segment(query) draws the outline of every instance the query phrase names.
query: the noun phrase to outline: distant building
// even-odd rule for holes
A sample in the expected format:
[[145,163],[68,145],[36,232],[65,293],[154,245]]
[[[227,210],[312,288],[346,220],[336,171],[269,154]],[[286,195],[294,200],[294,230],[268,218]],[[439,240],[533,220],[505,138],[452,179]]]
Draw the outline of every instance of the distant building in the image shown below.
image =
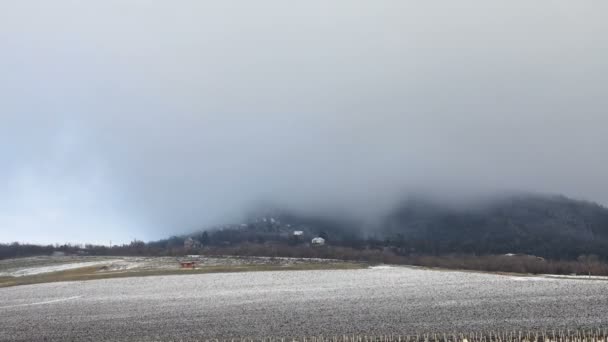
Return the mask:
[[303,231],[294,231],[293,234],[295,236],[303,236]]
[[52,256],[58,257],[61,256],[65,256],[66,254],[65,252],[61,251],[54,251],[52,254]]
[[313,238],[311,242],[313,246],[321,246],[325,244],[325,239],[324,239],[320,237],[315,237],[317,238]]
[[186,250],[197,249],[195,248],[200,248],[201,246],[200,242],[190,237],[188,237],[184,242],[184,247]]
[[180,263],[180,267],[183,269],[195,269],[196,267],[196,263],[193,261],[181,261]]

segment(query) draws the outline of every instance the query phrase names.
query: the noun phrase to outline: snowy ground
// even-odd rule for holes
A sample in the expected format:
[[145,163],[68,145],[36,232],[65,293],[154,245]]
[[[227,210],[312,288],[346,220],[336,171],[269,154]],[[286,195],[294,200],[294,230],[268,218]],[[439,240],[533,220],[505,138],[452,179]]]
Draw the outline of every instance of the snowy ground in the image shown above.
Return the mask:
[[36,257],[0,260],[0,277],[19,277],[49,273],[94,266],[99,266],[99,272],[134,271],[167,270],[177,269],[180,267],[178,261],[182,260],[195,261],[198,266],[230,266],[253,265],[269,265],[286,266],[304,263],[308,264],[334,262],[340,262],[335,260],[319,259],[278,258],[262,257],[234,257],[226,256],[210,257],[195,255],[184,257],[104,257],[88,256]]
[[401,267],[377,267],[373,269],[348,270],[260,272],[142,277],[42,284],[0,288],[0,341],[140,341],[191,340],[214,337],[333,335],[357,333],[378,334],[428,332],[437,332],[604,327],[608,325],[608,281],[507,276],[481,273],[429,270]]
[[608,276],[601,276],[581,275],[559,275],[545,274],[544,277],[552,278],[573,279],[578,279],[585,280],[583,279],[594,280],[608,280]]
[[105,261],[77,262],[73,262],[64,264],[60,264],[45,266],[40,266],[20,268],[15,268],[9,269],[4,272],[0,272],[0,276],[18,277],[35,275],[47,273],[58,272],[72,269],[95,266],[104,265],[112,262],[110,259]]

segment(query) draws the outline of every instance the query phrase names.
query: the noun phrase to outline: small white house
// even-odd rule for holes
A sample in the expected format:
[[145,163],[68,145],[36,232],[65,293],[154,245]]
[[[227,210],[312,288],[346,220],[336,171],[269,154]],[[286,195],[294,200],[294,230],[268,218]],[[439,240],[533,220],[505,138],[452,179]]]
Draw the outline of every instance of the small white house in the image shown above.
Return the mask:
[[189,250],[199,248],[201,247],[201,243],[198,241],[190,237],[188,237],[184,242],[184,249]]
[[320,237],[315,237],[317,238],[313,238],[311,242],[313,246],[321,246],[325,244],[325,239],[324,239]]
[[303,231],[294,231],[293,234],[295,236],[303,236]]

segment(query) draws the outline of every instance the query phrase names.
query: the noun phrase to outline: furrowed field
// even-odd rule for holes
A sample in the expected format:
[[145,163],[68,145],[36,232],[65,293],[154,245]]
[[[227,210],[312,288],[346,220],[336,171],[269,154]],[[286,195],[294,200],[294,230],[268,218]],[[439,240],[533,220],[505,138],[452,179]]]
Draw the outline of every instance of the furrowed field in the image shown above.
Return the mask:
[[281,271],[171,275],[49,283],[0,288],[0,341],[17,341],[69,340],[71,336],[78,336],[79,341],[123,340],[132,341],[163,341],[221,339],[303,338],[301,336],[349,336],[357,340],[367,338],[393,340],[407,336],[463,337],[473,331],[514,333],[519,332],[562,331],[608,327],[608,281],[600,279],[568,279],[420,269],[414,268],[381,266],[361,269]]

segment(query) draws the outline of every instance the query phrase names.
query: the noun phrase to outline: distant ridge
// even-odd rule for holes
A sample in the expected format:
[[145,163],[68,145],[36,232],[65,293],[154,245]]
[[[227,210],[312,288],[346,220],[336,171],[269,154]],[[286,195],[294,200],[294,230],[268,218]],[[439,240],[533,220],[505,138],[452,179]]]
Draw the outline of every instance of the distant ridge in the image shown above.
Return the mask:
[[596,203],[571,199],[561,195],[520,193],[491,197],[476,201],[448,202],[422,195],[410,196],[377,222],[366,224],[352,220],[345,214],[318,216],[277,209],[262,210],[251,215],[245,223],[217,226],[208,230],[207,235],[202,239],[202,231],[185,236],[200,240],[203,244],[230,245],[245,243],[291,243],[290,234],[297,230],[303,232],[301,243],[320,235],[327,237],[330,244],[357,248],[389,248],[402,255],[491,254],[526,254],[555,259],[575,259],[583,255],[595,255],[608,260],[608,209]]
[[583,254],[595,254],[608,257],[608,209],[596,203],[571,199],[561,195],[523,194],[517,194],[491,199],[473,206],[457,207],[439,204],[435,201],[419,197],[409,199],[400,204],[383,222],[381,228],[382,235],[404,240],[403,247],[415,251],[437,254],[451,253],[456,252],[482,254],[523,253],[555,258],[566,258],[571,259]]

